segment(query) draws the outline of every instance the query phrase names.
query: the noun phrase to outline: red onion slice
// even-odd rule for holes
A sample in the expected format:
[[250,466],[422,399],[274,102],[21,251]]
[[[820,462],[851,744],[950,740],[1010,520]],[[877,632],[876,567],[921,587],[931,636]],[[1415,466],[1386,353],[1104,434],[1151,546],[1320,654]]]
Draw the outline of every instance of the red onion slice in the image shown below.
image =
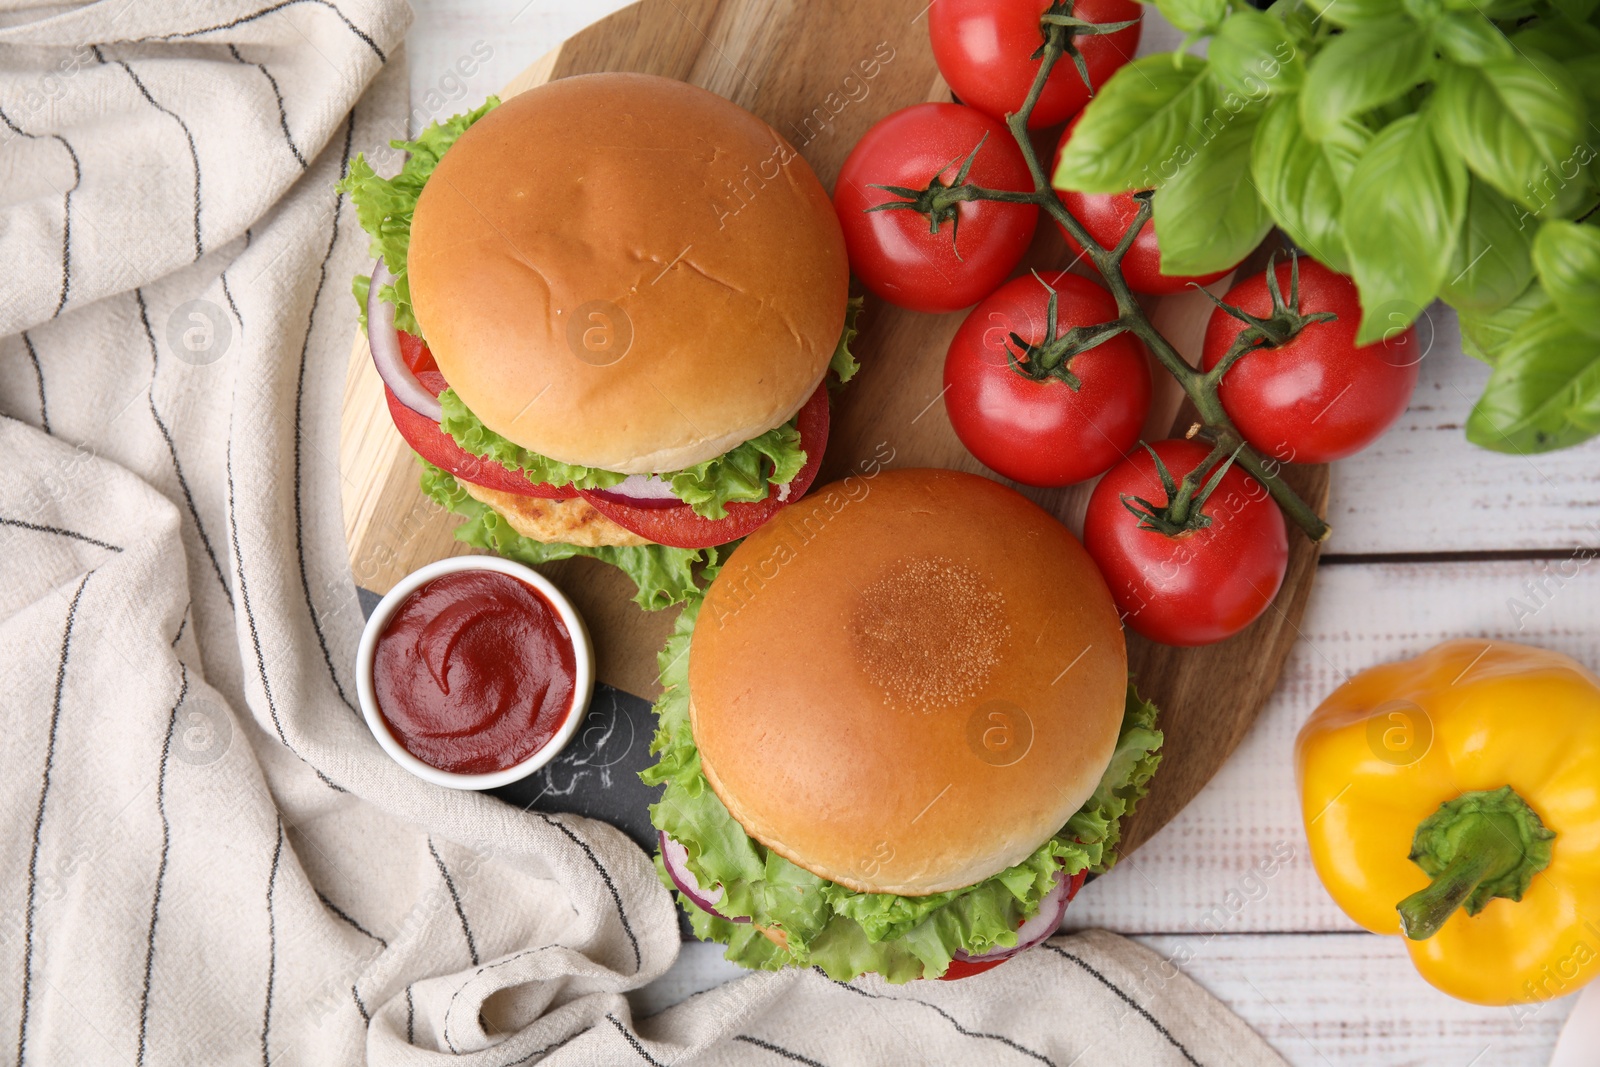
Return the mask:
[[665,869],[675,885],[683,894],[704,911],[719,918],[738,923],[748,923],[752,921],[749,917],[728,917],[717,911],[715,906],[723,899],[725,892],[721,886],[715,886],[710,891],[701,889],[696,875],[687,867],[687,849],[664,831],[659,831],[659,843]]
[[1017,944],[1012,947],[997,946],[982,954],[971,955],[959,950],[953,954],[953,958],[964,962],[977,963],[1006,960],[1046,940],[1059,929],[1068,904],[1081,881],[1081,876],[1068,876],[1058,871],[1054,885],[1042,899],[1037,914],[1024,922],[1017,932]]
[[395,280],[380,256],[373,267],[367,301],[367,332],[369,347],[376,369],[384,383],[404,406],[436,422],[442,419],[441,403],[419,380],[406,363],[401,353],[399,339],[395,324],[393,305],[379,298],[380,289]]
[[624,481],[613,487],[601,490],[590,490],[593,494],[611,502],[634,507],[657,508],[683,506],[685,502],[674,493],[670,484],[655,474],[635,474],[627,477]]

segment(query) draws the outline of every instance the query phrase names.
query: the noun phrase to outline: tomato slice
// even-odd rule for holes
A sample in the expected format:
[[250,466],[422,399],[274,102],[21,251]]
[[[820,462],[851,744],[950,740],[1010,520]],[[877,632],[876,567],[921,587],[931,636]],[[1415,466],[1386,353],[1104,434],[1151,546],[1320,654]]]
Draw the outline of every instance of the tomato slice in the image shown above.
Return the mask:
[[[573,488],[532,482],[522,474],[494,461],[468,453],[435,421],[401,403],[391,389],[384,387],[391,417],[401,435],[412,449],[425,460],[458,478],[491,489],[518,495],[550,499],[570,499],[578,494]],[[442,392],[447,384],[424,340],[398,330],[402,357],[421,383],[436,397]]]
[[779,487],[773,486],[767,498],[761,501],[728,503],[726,518],[714,520],[698,516],[690,506],[640,507],[617,502],[583,490],[578,492],[604,515],[626,529],[656,543],[679,548],[706,548],[742,538],[763,524],[785,506],[803,496],[814,480],[821,462],[828,435],[830,416],[826,386],[821,384],[798,413],[797,426],[807,458],[806,463],[789,485],[787,500],[778,500]]

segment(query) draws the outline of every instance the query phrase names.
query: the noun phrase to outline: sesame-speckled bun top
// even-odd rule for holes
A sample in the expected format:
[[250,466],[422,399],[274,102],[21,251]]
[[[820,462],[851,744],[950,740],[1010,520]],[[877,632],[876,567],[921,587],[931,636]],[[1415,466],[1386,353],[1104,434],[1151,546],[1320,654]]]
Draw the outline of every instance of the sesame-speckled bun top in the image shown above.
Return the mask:
[[1122,629],[1104,581],[1076,538],[1052,516],[1016,492],[980,476],[941,470],[902,470],[835,482],[791,506],[739,545],[712,585],[693,632],[688,669],[692,728],[708,782],[750,836],[804,868],[858,891],[924,895],[972,885],[1026,858],[1061,827],[1092,793],[1110,759],[1123,717],[1127,663]]

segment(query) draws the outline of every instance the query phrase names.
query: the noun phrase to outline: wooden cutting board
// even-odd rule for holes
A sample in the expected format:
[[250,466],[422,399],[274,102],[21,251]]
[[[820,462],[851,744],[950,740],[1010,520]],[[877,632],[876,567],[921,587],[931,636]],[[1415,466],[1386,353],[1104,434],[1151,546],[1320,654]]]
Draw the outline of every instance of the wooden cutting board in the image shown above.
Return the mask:
[[[877,119],[914,102],[950,99],[928,47],[924,0],[641,0],[578,33],[521,74],[501,94],[506,97],[559,77],[602,71],[641,71],[688,81],[718,93],[764,118],[793,143],[830,189],[850,148]],[[1315,572],[1317,547],[1292,530],[1289,572],[1276,602],[1252,627],[1224,643],[1197,650],[1168,649],[1129,634],[1130,665],[1141,691],[1161,708],[1167,755],[1147,801],[1125,828],[1124,849],[1131,850],[1161,827],[1203,787],[1244,736],[1273,688],[1293,642]],[[819,483],[845,476],[867,457],[893,455],[888,465],[945,467],[987,473],[954,437],[941,402],[943,355],[964,314],[924,315],[869,300],[855,349],[864,369],[835,399],[831,437]],[[345,527],[356,584],[380,594],[425,562],[471,550],[451,536],[458,520],[435,507],[418,489],[419,468],[391,422],[363,336],[355,337],[343,404],[341,443]],[[631,585],[618,571],[584,558],[543,568],[576,602],[595,638],[600,680],[647,698],[656,694],[655,656],[671,626],[672,612],[644,613],[630,603]],[[1211,304],[1193,292],[1150,303],[1155,323],[1188,357],[1196,357]],[[1145,434],[1151,440],[1188,426],[1177,387],[1157,369],[1158,398]],[[1088,488],[1019,489],[1079,531]],[[1071,260],[1054,226],[1042,224],[1025,264],[1054,268]],[[1289,479],[1320,510],[1326,505],[1327,467],[1291,469]],[[1054,131],[1038,145],[1047,159]]]

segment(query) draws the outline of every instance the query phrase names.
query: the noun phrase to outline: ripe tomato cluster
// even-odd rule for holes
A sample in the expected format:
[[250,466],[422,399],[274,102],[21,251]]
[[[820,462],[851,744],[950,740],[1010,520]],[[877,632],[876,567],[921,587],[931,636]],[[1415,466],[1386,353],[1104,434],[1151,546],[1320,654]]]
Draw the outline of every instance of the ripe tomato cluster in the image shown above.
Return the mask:
[[[927,11],[934,57],[957,103],[927,103],[898,110],[869,129],[844,162],[833,196],[854,272],[868,290],[890,304],[927,313],[967,312],[946,353],[943,397],[952,428],[974,456],[997,473],[1026,485],[1055,488],[1101,477],[1087,509],[1084,543],[1103,571],[1128,626],[1154,640],[1179,645],[1209,644],[1238,632],[1266,610],[1282,583],[1287,563],[1286,520],[1260,479],[1233,465],[1234,453],[1198,440],[1170,440],[1139,448],[1152,397],[1150,354],[1130,318],[1141,315],[1130,294],[1163,295],[1216,281],[1230,271],[1195,277],[1163,274],[1157,236],[1138,192],[1093,195],[1045,186],[1027,131],[1066,124],[1055,144],[1058,159],[1092,93],[1133,57],[1141,30],[1141,5],[1128,0],[941,0]],[[1301,257],[1236,283],[1210,317],[1199,373],[1238,436],[1269,462],[1325,462],[1370,445],[1404,411],[1417,377],[1416,336],[1410,329],[1363,348],[1354,343],[1361,308],[1351,279]],[[1104,268],[1122,302],[1103,281],[1065,269],[1016,274],[1052,194],[1116,265]],[[1084,250],[1058,220],[1071,252],[1084,261]],[[1041,55],[1060,60],[1044,75]]]

